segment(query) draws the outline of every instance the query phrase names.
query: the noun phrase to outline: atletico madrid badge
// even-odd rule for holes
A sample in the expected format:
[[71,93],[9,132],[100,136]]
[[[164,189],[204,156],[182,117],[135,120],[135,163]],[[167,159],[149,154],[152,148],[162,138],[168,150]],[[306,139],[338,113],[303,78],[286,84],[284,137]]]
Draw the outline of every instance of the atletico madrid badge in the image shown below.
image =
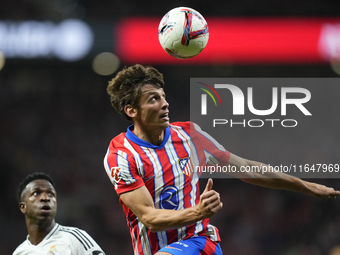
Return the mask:
[[192,175],[193,171],[193,167],[190,157],[185,157],[187,158],[182,158],[178,160],[179,165],[181,169],[184,174],[190,177]]

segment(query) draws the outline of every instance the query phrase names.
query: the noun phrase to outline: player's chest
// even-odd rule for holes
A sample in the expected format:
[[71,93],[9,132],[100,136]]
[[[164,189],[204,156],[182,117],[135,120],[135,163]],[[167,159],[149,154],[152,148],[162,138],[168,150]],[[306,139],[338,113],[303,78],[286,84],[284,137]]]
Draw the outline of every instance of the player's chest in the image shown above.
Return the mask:
[[140,158],[137,164],[141,177],[145,180],[155,177],[164,178],[164,177],[171,178],[176,178],[183,175],[190,175],[190,173],[193,169],[191,158],[186,150],[176,150],[172,148],[163,148],[160,150],[146,148],[144,151],[146,153],[138,155]]
[[32,255],[30,254],[39,255],[72,255],[70,249],[67,244],[64,243],[59,240],[50,240],[52,241],[45,242],[41,245],[35,246],[31,246],[23,253],[20,254],[24,255]]

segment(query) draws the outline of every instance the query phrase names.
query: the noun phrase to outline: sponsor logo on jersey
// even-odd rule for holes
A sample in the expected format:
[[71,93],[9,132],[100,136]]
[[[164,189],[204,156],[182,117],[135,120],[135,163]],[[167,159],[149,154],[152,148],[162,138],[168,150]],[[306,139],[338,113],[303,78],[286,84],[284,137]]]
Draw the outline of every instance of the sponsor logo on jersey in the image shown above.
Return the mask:
[[162,209],[177,210],[179,206],[179,204],[178,189],[174,186],[173,186],[169,185],[171,186],[166,186],[162,191],[160,195],[160,206]]

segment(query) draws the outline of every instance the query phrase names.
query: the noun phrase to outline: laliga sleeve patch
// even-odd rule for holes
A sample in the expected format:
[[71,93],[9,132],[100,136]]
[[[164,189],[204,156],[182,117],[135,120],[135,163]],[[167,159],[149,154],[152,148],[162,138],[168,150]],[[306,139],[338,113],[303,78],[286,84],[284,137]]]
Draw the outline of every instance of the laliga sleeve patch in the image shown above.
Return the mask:
[[111,177],[113,177],[113,180],[116,182],[114,183],[118,183],[121,179],[120,169],[122,168],[118,167],[112,167],[111,170]]

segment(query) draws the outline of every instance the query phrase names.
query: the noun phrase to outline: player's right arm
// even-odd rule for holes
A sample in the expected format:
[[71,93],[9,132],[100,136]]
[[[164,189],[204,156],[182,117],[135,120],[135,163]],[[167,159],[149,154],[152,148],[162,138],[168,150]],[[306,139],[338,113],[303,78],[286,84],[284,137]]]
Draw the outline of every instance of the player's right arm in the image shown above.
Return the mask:
[[205,218],[209,218],[222,208],[223,204],[221,203],[219,194],[216,191],[212,190],[213,183],[212,179],[209,179],[205,189],[201,195],[199,204],[192,207],[181,210],[155,209],[152,197],[146,186],[142,186],[134,190],[121,194],[120,197],[124,204],[129,207],[138,218],[150,231],[154,232],[161,231],[183,227],[194,223]]

